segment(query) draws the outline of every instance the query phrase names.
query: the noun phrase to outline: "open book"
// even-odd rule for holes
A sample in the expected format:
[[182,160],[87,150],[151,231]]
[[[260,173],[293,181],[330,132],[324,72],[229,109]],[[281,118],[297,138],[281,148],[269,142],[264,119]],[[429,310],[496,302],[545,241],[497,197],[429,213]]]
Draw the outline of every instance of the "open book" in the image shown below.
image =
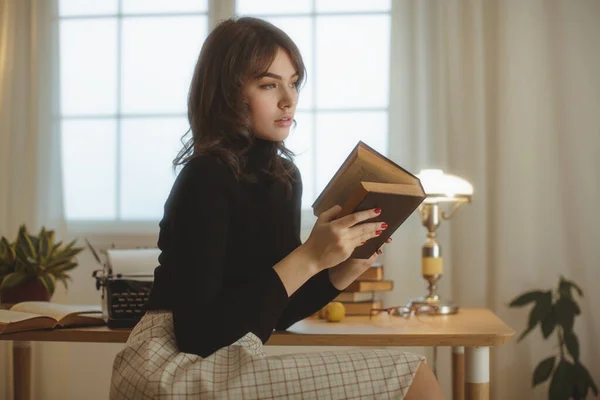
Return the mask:
[[8,310],[0,309],[0,334],[30,330],[49,329],[72,326],[104,325],[105,323],[102,314],[101,306],[87,305],[68,305],[49,302],[22,302],[14,305]]
[[353,258],[367,259],[381,247],[385,242],[414,211],[426,197],[424,190],[418,178],[364,143],[360,140],[312,206],[315,217],[337,204],[343,207],[337,218],[356,212],[372,208],[382,208],[382,214],[366,222],[386,222],[388,227],[380,236],[370,239],[363,245],[356,248],[351,256]]

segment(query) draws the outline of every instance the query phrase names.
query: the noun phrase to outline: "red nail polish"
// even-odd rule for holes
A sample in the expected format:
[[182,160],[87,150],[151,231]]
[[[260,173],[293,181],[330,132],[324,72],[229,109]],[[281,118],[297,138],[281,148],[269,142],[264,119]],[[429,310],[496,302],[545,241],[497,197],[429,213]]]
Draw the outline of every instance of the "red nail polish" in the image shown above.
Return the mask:
[[377,208],[373,211],[377,214],[380,214],[381,213],[381,209],[379,208]]
[[364,241],[360,243],[362,244],[361,245],[365,244],[365,241]]
[[376,233],[376,235],[380,235],[382,232],[383,231],[377,230]]
[[378,249],[377,252],[378,254],[382,254],[382,250],[380,249]]
[[381,226],[381,228],[386,229],[388,226],[388,224],[386,223],[382,223]]

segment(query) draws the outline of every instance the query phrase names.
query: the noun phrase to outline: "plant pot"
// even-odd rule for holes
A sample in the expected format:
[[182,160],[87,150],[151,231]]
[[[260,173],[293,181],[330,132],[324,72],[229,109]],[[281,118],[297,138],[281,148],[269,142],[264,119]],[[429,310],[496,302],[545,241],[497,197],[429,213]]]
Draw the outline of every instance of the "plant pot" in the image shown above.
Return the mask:
[[39,280],[35,279],[21,284],[15,287],[4,289],[0,292],[0,303],[9,304],[14,304],[26,301],[49,301],[51,297],[50,293],[46,289]]

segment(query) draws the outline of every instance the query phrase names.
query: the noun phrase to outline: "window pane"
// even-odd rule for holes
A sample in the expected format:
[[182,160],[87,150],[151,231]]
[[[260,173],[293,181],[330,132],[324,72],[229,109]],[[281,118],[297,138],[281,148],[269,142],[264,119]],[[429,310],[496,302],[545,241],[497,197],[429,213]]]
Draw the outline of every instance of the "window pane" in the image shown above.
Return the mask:
[[115,181],[116,177],[116,122],[112,119],[93,120],[68,120],[62,122],[62,153],[64,194],[66,218],[70,220],[112,219],[116,217]]
[[177,12],[202,12],[207,11],[208,0],[123,0],[123,14],[132,13],[154,13]]
[[89,15],[103,15],[116,14],[118,11],[118,7],[117,0],[104,0],[100,1],[96,0],[59,0],[59,16],[66,16]]
[[316,6],[317,12],[335,12],[358,11],[387,11],[391,9],[391,0],[371,0],[367,1],[363,0],[316,0]]
[[61,111],[63,115],[75,115],[88,114],[101,115],[114,114],[116,110],[116,72],[117,62],[116,57],[117,31],[115,19],[80,19],[76,20],[64,20],[60,22],[60,49]]
[[[121,196],[120,203],[122,219],[127,220],[143,219],[148,220],[158,220],[162,217],[164,205],[174,181],[175,177],[172,167],[172,161],[183,146],[180,140],[189,127],[186,118],[179,118],[159,119],[155,118],[143,119],[123,119],[121,127]],[[186,139],[192,136],[188,135]]]
[[303,58],[307,72],[307,77],[306,82],[300,93],[298,108],[305,109],[313,107],[313,85],[312,74],[314,70],[312,38],[313,34],[312,24],[313,19],[310,17],[275,17],[271,18],[264,18],[268,21],[283,30],[295,43],[299,49]]
[[316,168],[317,184],[316,192],[318,196],[354,147],[361,140],[383,154],[387,155],[388,112],[336,112],[317,113],[316,150],[317,164]]
[[388,101],[389,71],[390,23],[389,16],[366,15],[364,16],[337,16],[317,17],[317,42],[316,77],[317,107],[322,108],[369,107],[387,107]]
[[310,208],[314,199],[314,169],[313,162],[314,158],[313,141],[313,114],[305,112],[297,112],[295,118],[297,125],[295,129],[291,131],[289,136],[285,142],[286,146],[296,154],[294,162],[299,169],[302,177],[303,187],[302,208]]
[[207,31],[207,16],[191,16],[189,17],[168,17],[124,18],[123,23],[122,66],[122,108],[124,113],[155,113],[186,112],[187,95],[195,64]]
[[307,13],[312,11],[312,0],[296,0],[292,1],[270,0],[236,0],[236,12],[238,15],[243,14],[265,15],[282,14],[286,14]]

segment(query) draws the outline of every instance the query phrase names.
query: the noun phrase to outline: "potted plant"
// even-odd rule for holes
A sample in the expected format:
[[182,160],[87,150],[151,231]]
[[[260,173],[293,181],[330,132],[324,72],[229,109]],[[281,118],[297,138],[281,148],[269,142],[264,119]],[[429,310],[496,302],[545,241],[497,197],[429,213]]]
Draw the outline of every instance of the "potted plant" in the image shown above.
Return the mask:
[[583,292],[575,282],[564,279],[561,275],[557,291],[531,291],[523,294],[514,299],[508,306],[513,307],[520,307],[533,303],[535,304],[530,313],[528,327],[521,335],[518,340],[519,342],[539,324],[542,335],[546,339],[555,331],[558,341],[559,353],[551,356],[541,361],[534,371],[532,381],[532,387],[544,382],[552,376],[549,388],[549,399],[585,399],[589,388],[597,397],[598,388],[586,367],[580,363],[579,341],[573,329],[575,316],[580,315],[581,311],[573,295],[573,289],[583,298]]
[[37,237],[29,234],[25,225],[21,225],[16,240],[11,244],[4,236],[0,240],[0,302],[12,304],[24,301],[49,301],[55,290],[57,280],[63,283],[68,289],[68,281],[73,279],[66,273],[78,265],[73,258],[84,249],[75,247],[76,239],[66,245],[61,242],[55,243],[55,233],[51,230],[47,231],[43,226]]

